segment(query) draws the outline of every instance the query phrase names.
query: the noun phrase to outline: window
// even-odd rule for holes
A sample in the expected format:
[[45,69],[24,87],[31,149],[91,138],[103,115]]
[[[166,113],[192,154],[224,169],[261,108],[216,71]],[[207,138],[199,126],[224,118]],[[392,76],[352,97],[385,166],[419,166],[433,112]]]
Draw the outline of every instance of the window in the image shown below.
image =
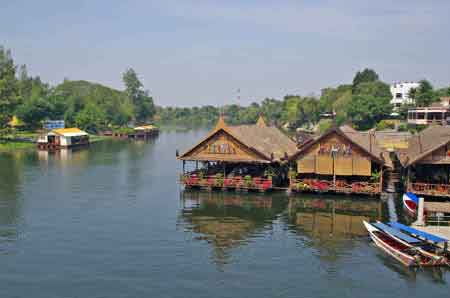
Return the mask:
[[402,94],[403,93],[396,93],[396,97],[397,99],[401,99],[403,97]]

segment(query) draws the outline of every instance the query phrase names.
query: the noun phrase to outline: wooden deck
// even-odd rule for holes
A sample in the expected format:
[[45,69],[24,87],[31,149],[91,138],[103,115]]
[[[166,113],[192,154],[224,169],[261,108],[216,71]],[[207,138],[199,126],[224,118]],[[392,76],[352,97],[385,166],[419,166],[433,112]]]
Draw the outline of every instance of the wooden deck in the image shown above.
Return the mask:
[[333,181],[314,179],[291,179],[290,184],[290,190],[296,192],[330,192],[350,194],[358,194],[375,195],[379,195],[381,191],[380,183],[360,182],[347,183],[343,181],[337,181],[334,185]]
[[450,185],[446,184],[437,184],[421,183],[417,182],[415,183],[409,183],[407,186],[407,191],[412,192],[418,195],[430,196],[443,197],[450,197]]
[[211,176],[206,176],[202,177],[194,174],[182,174],[180,177],[180,183],[189,188],[200,188],[208,190],[218,189],[225,190],[245,191],[252,190],[263,192],[273,189],[272,179],[270,179],[259,177],[252,177],[248,176],[242,177],[239,176],[235,177]]

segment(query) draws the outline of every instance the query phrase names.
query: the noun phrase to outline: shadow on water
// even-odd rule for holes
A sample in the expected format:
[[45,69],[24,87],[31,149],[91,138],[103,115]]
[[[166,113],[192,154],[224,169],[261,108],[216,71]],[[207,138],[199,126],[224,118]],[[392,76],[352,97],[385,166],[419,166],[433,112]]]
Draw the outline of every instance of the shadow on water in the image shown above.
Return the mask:
[[254,238],[258,237],[266,231],[270,231],[273,227],[273,222],[287,206],[287,200],[282,198],[274,198],[269,196],[258,194],[245,194],[210,192],[183,191],[179,194],[183,205],[179,215],[178,225],[183,227],[185,232],[192,233],[192,239],[201,241],[205,241],[212,246],[212,260],[220,267],[230,262],[233,248],[246,245]]
[[398,262],[394,261],[391,257],[380,250],[373,245],[374,249],[376,249],[376,257],[385,267],[399,275],[403,279],[407,281],[412,283],[416,282],[418,278],[422,277],[434,283],[442,284],[446,284],[445,275],[448,274],[449,269],[445,267],[435,267],[413,268],[408,268],[404,266]]

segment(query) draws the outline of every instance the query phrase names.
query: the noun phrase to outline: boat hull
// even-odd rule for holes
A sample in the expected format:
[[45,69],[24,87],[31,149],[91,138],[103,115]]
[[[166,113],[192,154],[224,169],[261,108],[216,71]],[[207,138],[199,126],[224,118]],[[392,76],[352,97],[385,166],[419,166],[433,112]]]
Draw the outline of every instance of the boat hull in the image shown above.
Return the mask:
[[416,260],[412,257],[395,249],[380,239],[376,234],[376,232],[382,232],[376,228],[368,223],[364,221],[364,225],[368,231],[371,238],[375,244],[377,246],[386,253],[401,263],[405,266],[410,267],[417,266],[419,265]]
[[409,215],[413,217],[417,216],[417,210],[418,204],[415,200],[414,198],[405,193],[402,198],[403,204],[404,209],[408,212]]

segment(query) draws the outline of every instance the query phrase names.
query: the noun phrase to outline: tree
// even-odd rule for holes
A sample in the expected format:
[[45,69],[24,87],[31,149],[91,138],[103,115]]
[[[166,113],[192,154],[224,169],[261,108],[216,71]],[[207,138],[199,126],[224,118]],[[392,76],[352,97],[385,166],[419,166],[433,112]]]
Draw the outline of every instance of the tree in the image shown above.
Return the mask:
[[75,122],[76,126],[82,129],[86,130],[90,132],[97,132],[104,128],[106,120],[106,116],[104,112],[95,105],[89,104],[82,110],[77,114],[75,118]]
[[358,71],[353,79],[352,90],[356,90],[355,89],[359,84],[367,82],[374,82],[379,80],[379,76],[378,75],[374,70],[367,68],[366,68],[362,71]]
[[373,95],[369,95],[354,95],[348,108],[347,113],[352,122],[352,123],[356,125],[358,129],[362,129],[364,130],[372,128],[378,122],[390,114],[392,110],[392,106],[390,104],[390,98],[383,97],[379,98]]
[[12,117],[16,107],[20,101],[19,86],[16,77],[16,67],[12,58],[10,50],[6,50],[0,46],[0,128],[5,127]]
[[375,81],[373,82],[366,82],[358,84],[353,92],[353,95],[371,95],[378,98],[384,98],[391,99],[392,96],[390,90],[390,86],[387,84],[383,82],[379,81]]
[[38,127],[41,121],[51,116],[52,110],[52,105],[48,102],[46,98],[36,98],[26,102],[17,109],[17,116],[23,121],[30,127],[34,128]]
[[75,125],[76,121],[76,117],[79,112],[84,108],[84,104],[80,97],[75,95],[71,95],[67,100],[67,108],[64,114],[64,119],[65,123],[67,126],[71,126]]
[[411,90],[409,94],[417,106],[419,106],[426,107],[432,105],[430,104],[439,100],[439,96],[435,91],[434,93],[433,87],[429,81],[425,80],[421,80],[419,83],[419,87],[416,88]]
[[19,86],[19,90],[22,100],[24,101],[28,100],[31,96],[33,85],[33,80],[32,78],[28,76],[26,65],[21,65],[19,69],[19,73],[18,78],[19,76],[19,83],[18,81]]
[[130,68],[125,71],[122,78],[126,88],[125,93],[127,97],[134,106],[134,117],[135,121],[140,122],[145,122],[154,115],[155,111],[153,100],[148,94],[148,91],[144,91],[142,83],[139,81],[137,73],[131,68]]

